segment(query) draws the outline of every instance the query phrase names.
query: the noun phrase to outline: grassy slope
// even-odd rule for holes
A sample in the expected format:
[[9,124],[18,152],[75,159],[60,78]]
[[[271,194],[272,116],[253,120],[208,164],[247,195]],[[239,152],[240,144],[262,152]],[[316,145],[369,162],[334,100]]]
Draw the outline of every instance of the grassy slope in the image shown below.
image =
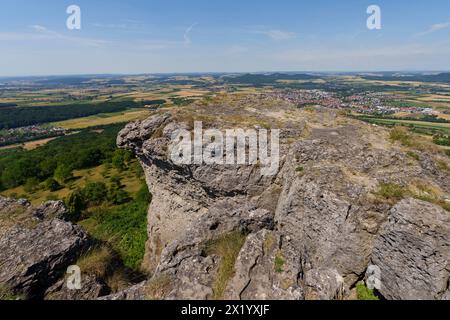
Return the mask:
[[[105,165],[101,165],[94,168],[74,171],[74,178],[61,189],[54,192],[48,190],[42,189],[30,193],[25,191],[24,186],[22,186],[4,191],[1,194],[8,197],[17,197],[29,199],[32,203],[37,205],[45,201],[55,199],[63,199],[68,196],[69,193],[75,189],[84,187],[89,182],[101,182],[106,180],[102,174],[106,174],[106,177],[108,177],[116,175],[120,177],[124,186],[124,190],[131,194],[136,194],[139,190],[142,184],[142,182],[134,176],[129,174],[127,171],[121,172],[113,168],[109,168]],[[132,163],[136,164],[137,160]]]

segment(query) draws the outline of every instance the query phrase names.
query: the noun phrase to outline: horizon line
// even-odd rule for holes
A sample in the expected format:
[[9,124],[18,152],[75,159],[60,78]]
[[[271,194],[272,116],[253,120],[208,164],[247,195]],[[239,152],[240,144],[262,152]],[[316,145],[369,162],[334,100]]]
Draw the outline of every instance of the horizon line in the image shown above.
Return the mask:
[[172,72],[157,72],[153,73],[149,72],[137,73],[71,73],[49,74],[9,75],[0,75],[0,79],[21,78],[57,77],[81,77],[104,76],[129,76],[162,75],[192,75],[199,74],[197,75],[206,74],[273,74],[277,73],[286,74],[329,74],[362,73],[390,73],[394,72],[423,73],[450,73],[450,70],[441,69],[443,70],[416,70],[401,69],[397,70],[349,70],[343,71],[343,70],[313,71],[300,71],[302,70],[294,71],[279,70],[269,71],[212,71]]

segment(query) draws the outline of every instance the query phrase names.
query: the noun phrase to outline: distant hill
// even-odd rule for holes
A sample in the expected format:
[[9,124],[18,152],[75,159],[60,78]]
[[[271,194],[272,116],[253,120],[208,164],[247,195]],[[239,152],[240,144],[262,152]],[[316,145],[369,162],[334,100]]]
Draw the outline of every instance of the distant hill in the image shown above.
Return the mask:
[[313,80],[321,78],[313,75],[305,74],[290,74],[274,73],[272,74],[246,74],[233,77],[229,76],[223,77],[222,80],[227,83],[244,84],[255,85],[270,84],[274,84],[278,81],[283,80]]
[[438,74],[412,74],[408,75],[392,74],[388,74],[390,75],[385,74],[378,76],[373,75],[367,76],[363,76],[364,79],[372,80],[393,81],[408,81],[429,82],[433,82],[450,83],[450,73],[440,73]]

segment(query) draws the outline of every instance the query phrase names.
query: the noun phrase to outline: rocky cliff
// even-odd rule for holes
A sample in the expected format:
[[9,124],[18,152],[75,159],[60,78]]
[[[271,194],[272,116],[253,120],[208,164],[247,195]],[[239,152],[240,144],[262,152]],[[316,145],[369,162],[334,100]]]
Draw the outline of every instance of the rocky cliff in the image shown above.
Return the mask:
[[[118,146],[134,151],[142,164],[153,199],[148,216],[148,241],[144,266],[153,275],[146,283],[111,298],[214,299],[344,299],[350,296],[357,282],[365,278],[368,267],[373,265],[380,269],[380,295],[388,299],[450,299],[450,213],[441,207],[449,203],[450,181],[447,159],[423,142],[414,151],[415,157],[411,157],[411,150],[389,139],[389,130],[362,123],[329,110],[301,110],[285,102],[267,101],[252,97],[244,99],[223,98],[203,106],[199,104],[181,110],[162,112],[144,121],[129,124],[118,136]],[[174,163],[168,156],[172,133],[179,128],[192,129],[194,120],[203,122],[204,128],[280,128],[280,168],[275,176],[262,176],[259,165],[182,165]]]
[[0,197],[0,285],[15,294],[29,298],[42,298],[46,289],[52,285],[65,274],[67,267],[76,261],[77,257],[92,244],[92,241],[82,228],[67,221],[67,210],[61,201],[51,201],[35,207],[25,200],[16,200]]

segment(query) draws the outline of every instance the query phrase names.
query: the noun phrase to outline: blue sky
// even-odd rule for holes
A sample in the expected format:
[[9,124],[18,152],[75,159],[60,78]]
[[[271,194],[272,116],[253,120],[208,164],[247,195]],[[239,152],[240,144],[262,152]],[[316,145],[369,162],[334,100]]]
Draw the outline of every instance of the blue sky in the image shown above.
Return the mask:
[[[109,0],[2,0],[0,6],[0,76],[63,74],[124,73],[201,72],[312,71],[443,70],[450,70],[450,0],[280,0],[276,1],[258,0],[129,0],[125,1]],[[66,8],[73,3],[81,8],[81,30],[67,30],[66,25]],[[375,4],[381,8],[382,30],[367,30],[367,6]]]

